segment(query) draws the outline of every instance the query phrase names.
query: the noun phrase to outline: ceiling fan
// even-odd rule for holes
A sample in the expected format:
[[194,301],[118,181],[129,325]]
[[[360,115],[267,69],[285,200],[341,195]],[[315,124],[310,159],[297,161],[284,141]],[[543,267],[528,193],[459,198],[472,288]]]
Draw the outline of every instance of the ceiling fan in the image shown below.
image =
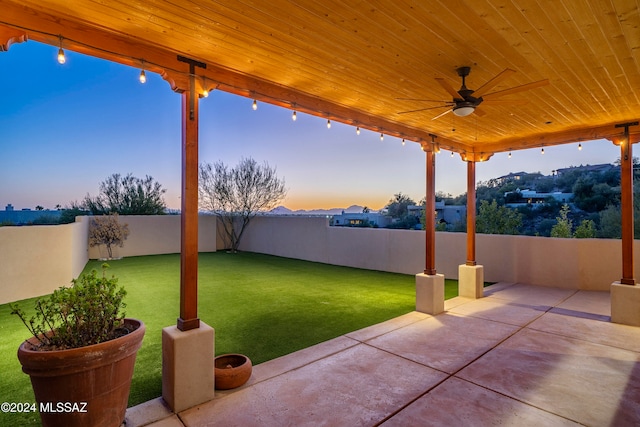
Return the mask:
[[515,73],[515,71],[507,68],[476,90],[471,90],[466,87],[466,78],[471,71],[471,67],[459,67],[456,72],[462,79],[461,88],[457,91],[452,87],[448,81],[443,78],[437,77],[435,79],[442,88],[453,97],[452,101],[433,100],[410,98],[395,98],[398,100],[405,100],[427,102],[434,102],[443,103],[443,105],[399,112],[398,114],[402,114],[411,113],[441,108],[449,108],[445,111],[431,119],[435,120],[452,111],[456,116],[463,117],[467,116],[475,112],[478,116],[483,116],[484,112],[476,108],[482,103],[493,105],[500,105],[507,104],[514,105],[526,103],[527,99],[499,99],[504,96],[544,86],[550,84],[547,79],[518,86],[490,93],[487,92],[503,80]]

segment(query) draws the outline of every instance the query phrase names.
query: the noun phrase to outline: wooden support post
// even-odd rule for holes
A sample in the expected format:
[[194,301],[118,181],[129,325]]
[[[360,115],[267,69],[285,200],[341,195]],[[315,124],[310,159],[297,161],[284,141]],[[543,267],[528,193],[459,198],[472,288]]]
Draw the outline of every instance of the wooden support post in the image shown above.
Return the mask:
[[624,139],[620,142],[621,152],[621,215],[622,237],[622,276],[620,283],[627,285],[635,285],[634,272],[633,246],[634,244],[634,217],[633,194],[633,168],[632,145],[629,135],[629,126],[638,125],[638,122],[616,125],[616,127],[624,127]]
[[476,171],[476,162],[472,160],[467,162],[467,256],[466,265],[471,266],[476,266]]
[[182,93],[182,187],[181,210],[181,259],[180,282],[180,316],[177,320],[177,328],[182,331],[199,328],[201,322],[197,316],[198,244],[198,123],[199,119],[198,108],[198,95],[196,90],[195,73],[195,66],[206,68],[204,64],[179,56],[178,60],[189,64],[189,88]]
[[435,152],[432,150],[426,150],[426,187],[425,220],[426,246],[426,254],[424,274],[431,275],[436,275],[435,260],[435,211]]

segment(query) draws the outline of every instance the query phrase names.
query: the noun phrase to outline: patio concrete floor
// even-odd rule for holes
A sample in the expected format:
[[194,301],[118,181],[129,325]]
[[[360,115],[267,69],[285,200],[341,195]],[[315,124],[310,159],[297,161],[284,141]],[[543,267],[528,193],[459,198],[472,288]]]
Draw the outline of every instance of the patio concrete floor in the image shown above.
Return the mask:
[[536,426],[574,425],[605,426],[640,426],[640,328],[610,323],[610,293],[581,291],[505,283],[499,283],[485,288],[485,298],[475,300],[458,297],[445,302],[445,312],[436,316],[413,312],[256,366],[248,383],[235,391],[217,391],[214,400],[176,414],[171,413],[160,398],[127,410],[127,427],[149,425],[154,427],[253,426],[467,426],[475,425]]

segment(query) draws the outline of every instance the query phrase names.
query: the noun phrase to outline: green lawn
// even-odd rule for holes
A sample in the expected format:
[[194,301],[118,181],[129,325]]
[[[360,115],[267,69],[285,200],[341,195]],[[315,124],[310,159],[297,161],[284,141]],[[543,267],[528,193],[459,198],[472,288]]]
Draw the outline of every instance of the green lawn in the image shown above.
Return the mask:
[[[215,329],[215,354],[233,352],[247,354],[255,365],[355,330],[399,316],[415,309],[415,276],[349,268],[251,253],[230,254],[220,252],[201,254],[199,258],[199,318]],[[112,272],[127,290],[127,316],[143,320],[147,327],[143,345],[138,354],[129,403],[133,405],[161,396],[161,329],[175,324],[179,313],[179,254],[127,258],[110,263]],[[28,333],[16,316],[11,316],[9,305],[0,305],[0,370],[2,374],[0,402],[34,402],[28,376],[22,373],[15,352]],[[0,425],[38,425],[38,414],[0,414]],[[447,280],[445,286],[445,299],[457,296],[457,281]],[[31,314],[35,298],[19,302],[22,308]],[[84,270],[99,269],[101,262],[90,261]]]

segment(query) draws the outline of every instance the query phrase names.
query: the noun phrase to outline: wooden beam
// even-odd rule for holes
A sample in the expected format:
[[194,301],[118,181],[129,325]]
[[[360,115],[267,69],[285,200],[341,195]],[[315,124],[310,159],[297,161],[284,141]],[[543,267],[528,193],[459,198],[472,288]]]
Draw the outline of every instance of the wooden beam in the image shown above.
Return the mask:
[[15,43],[21,43],[27,41],[28,37],[25,31],[14,28],[0,26],[0,52],[8,51],[11,45]]
[[435,151],[430,148],[425,150],[426,154],[426,168],[425,223],[426,244],[425,251],[425,265],[424,274],[431,275],[436,275],[435,260],[435,164],[436,156]]
[[625,137],[620,143],[621,153],[621,215],[622,237],[622,277],[620,281],[622,284],[635,285],[633,248],[634,242],[634,217],[633,194],[633,168],[632,145],[629,139],[629,126],[638,125],[638,122],[634,122],[616,126],[623,129]]
[[[596,126],[589,126],[550,133],[543,133],[526,137],[509,138],[501,140],[493,144],[487,144],[474,146],[474,152],[505,152],[531,148],[538,148],[544,146],[558,145],[603,139],[609,139],[611,140],[624,138],[624,130],[616,127],[617,122]],[[640,129],[632,129],[629,134],[630,140],[637,140],[640,136]]]
[[467,164],[467,239],[467,256],[466,265],[472,266],[476,265],[476,174],[475,161],[468,161]]
[[[199,120],[198,109],[199,98],[196,91],[195,78],[191,77],[189,89],[182,93],[182,184],[181,211],[181,258],[180,291],[180,316],[177,321],[177,328],[183,331],[198,328],[200,324],[197,314],[198,246],[198,124]],[[193,69],[195,65],[191,64],[189,68]]]

